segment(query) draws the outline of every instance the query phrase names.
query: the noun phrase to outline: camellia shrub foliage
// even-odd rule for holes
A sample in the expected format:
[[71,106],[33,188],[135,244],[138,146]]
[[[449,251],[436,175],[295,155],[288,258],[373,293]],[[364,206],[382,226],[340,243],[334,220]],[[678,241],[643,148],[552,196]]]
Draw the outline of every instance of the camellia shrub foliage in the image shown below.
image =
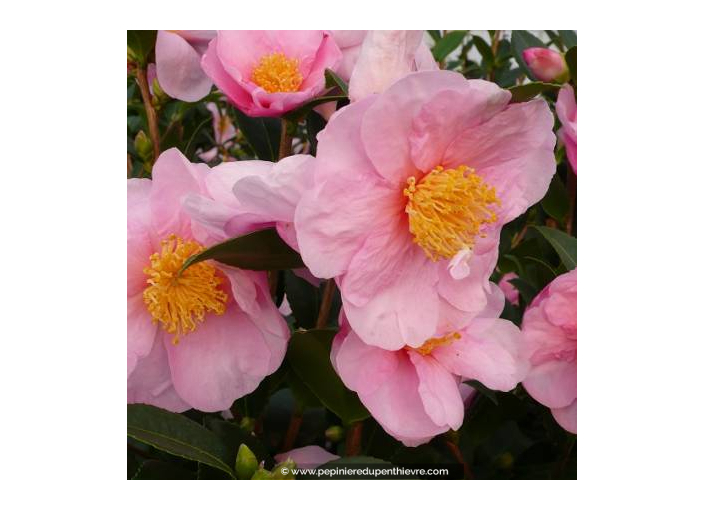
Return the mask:
[[127,31],[127,476],[131,479],[278,479],[371,478],[576,479],[577,431],[577,37],[575,31],[320,31]]

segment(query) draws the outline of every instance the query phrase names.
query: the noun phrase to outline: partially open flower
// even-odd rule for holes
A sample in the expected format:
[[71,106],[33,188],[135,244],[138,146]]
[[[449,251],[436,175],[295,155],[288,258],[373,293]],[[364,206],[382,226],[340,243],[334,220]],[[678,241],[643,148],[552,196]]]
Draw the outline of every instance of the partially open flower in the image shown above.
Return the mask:
[[219,31],[217,36],[211,42],[202,60],[202,67],[223,93],[241,110],[249,116],[280,116],[321,94],[325,88],[325,78],[324,73],[326,68],[336,69],[341,59],[341,53],[330,34],[324,31]]
[[314,167],[314,186],[305,191],[296,209],[294,225],[303,260],[317,278],[337,278],[349,323],[363,342],[392,350],[407,346],[418,348],[440,328],[455,331],[467,325],[497,294],[503,307],[503,295],[488,279],[496,264],[499,228],[542,198],[555,171],[553,117],[543,99],[509,105],[510,93],[485,80],[466,80],[461,74],[448,71],[415,72],[399,80],[383,93],[357,101],[337,112],[319,135]]
[[465,407],[462,379],[474,379],[495,390],[508,391],[514,388],[525,376],[526,364],[519,355],[520,341],[520,330],[509,321],[493,318],[500,313],[500,309],[484,310],[485,317],[476,319],[459,331],[444,332],[426,340],[421,346],[415,348],[407,347],[393,351],[371,346],[363,342],[342,317],[340,333],[335,337],[330,360],[346,386],[356,392],[364,405],[387,432],[408,446],[417,446],[450,429],[457,430],[463,422]]
[[192,164],[175,148],[161,154],[153,169],[153,179],[128,179],[127,294],[127,369],[128,403],[149,403],[178,413],[192,407],[210,413],[229,408],[234,400],[253,391],[265,376],[275,371],[282,362],[290,331],[271,298],[265,272],[247,271],[210,261],[199,262],[180,273],[184,260],[211,244],[225,239],[193,222],[181,202],[210,196],[205,180],[218,172],[202,164]]
[[524,342],[525,356],[532,366],[523,384],[528,393],[539,402],[550,408],[557,422],[568,431],[577,433],[577,268],[556,278],[535,298],[525,312],[522,324]]

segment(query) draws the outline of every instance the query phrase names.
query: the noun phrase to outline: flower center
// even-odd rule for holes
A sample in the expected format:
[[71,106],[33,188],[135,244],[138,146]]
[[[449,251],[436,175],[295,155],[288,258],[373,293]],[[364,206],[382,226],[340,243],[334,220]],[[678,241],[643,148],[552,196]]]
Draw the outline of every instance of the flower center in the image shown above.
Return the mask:
[[455,332],[446,335],[442,337],[435,338],[431,338],[424,342],[420,347],[412,349],[413,350],[424,356],[429,354],[437,347],[441,346],[448,345],[461,338],[461,333]]
[[161,242],[161,252],[152,254],[150,258],[150,265],[144,268],[144,273],[149,276],[147,281],[149,285],[143,292],[144,301],[155,322],[159,321],[166,332],[174,334],[173,343],[177,345],[180,336],[194,331],[198,323],[203,322],[206,312],[212,312],[219,316],[224,313],[227,294],[218,288],[222,281],[217,275],[215,267],[207,262],[194,263],[179,275],[179,271],[185,260],[203,249],[201,245],[193,241],[186,242],[172,234]]
[[298,91],[303,80],[303,78],[299,70],[299,63],[297,59],[289,59],[281,52],[274,52],[264,56],[259,60],[259,64],[252,70],[251,77],[251,81],[270,93],[281,92],[293,92]]
[[474,169],[462,165],[455,169],[444,169],[440,165],[427,174],[416,184],[416,177],[410,177],[403,193],[409,198],[405,210],[409,218],[409,229],[414,237],[414,242],[422,248],[430,259],[436,261],[440,258],[451,259],[460,249],[473,248],[476,235],[484,236],[481,232],[483,225],[495,222],[497,218],[493,207],[500,204],[493,187],[486,184],[480,176],[475,173]]

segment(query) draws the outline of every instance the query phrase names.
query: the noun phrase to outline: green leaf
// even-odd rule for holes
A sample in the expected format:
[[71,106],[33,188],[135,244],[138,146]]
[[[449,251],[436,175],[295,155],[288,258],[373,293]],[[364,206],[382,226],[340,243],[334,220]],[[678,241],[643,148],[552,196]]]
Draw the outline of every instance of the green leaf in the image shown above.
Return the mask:
[[196,479],[196,474],[169,463],[157,460],[147,460],[140,466],[132,477],[131,480],[179,480]]
[[557,253],[565,267],[568,271],[574,269],[577,265],[577,239],[561,231],[552,228],[541,226],[534,226],[533,228],[543,235],[544,238],[550,243]]
[[564,44],[566,49],[569,49],[577,45],[577,35],[575,31],[571,30],[558,30],[561,39]]
[[525,302],[526,303],[530,303],[537,294],[538,290],[532,284],[525,280],[520,278],[515,278],[510,280],[510,282],[519,292]]
[[272,460],[265,447],[255,435],[248,433],[235,423],[230,422],[208,415],[205,419],[205,426],[221,440],[226,447],[228,452],[232,452],[233,459],[241,444],[247,445],[260,461],[265,460],[267,461]]
[[224,264],[243,269],[256,270],[265,270],[286,269],[302,267],[303,263],[300,255],[281,239],[275,229],[264,229],[219,243],[210,247],[199,253],[188,258],[184,263],[180,271],[181,273],[193,264],[207,260],[213,259]]
[[142,67],[146,67],[148,58],[154,48],[156,39],[157,31],[155,30],[127,30],[127,37],[128,57]]
[[478,36],[473,36],[472,40],[475,46],[482,57],[482,64],[485,69],[488,69],[493,66],[494,60],[494,55],[492,51],[491,46],[482,38]]
[[457,31],[449,31],[438,41],[436,43],[432,49],[432,53],[436,61],[440,61],[444,59],[461,44],[468,31],[466,30],[461,30]]
[[541,201],[541,205],[542,207],[548,215],[562,223],[569,211],[570,205],[566,189],[559,175],[556,173],[553,177],[548,190],[545,196]]
[[260,117],[252,118],[246,115],[238,109],[234,108],[235,120],[238,128],[239,128],[259,159],[269,161],[276,161],[278,157],[280,139],[281,135],[281,121],[277,118]]
[[291,337],[286,357],[291,367],[296,374],[308,387],[317,398],[330,410],[341,418],[343,422],[348,423],[365,419],[369,416],[369,412],[363,406],[355,393],[346,388],[332,366],[330,359],[330,350],[332,339],[335,334],[334,330],[321,329],[317,330],[312,330],[295,332]]
[[326,69],[325,72],[326,88],[338,87],[343,93],[346,97],[348,94],[348,85],[340,76],[330,69]]
[[508,89],[512,96],[510,103],[519,103],[528,101],[541,93],[552,91],[559,91],[560,85],[542,82],[531,82],[525,84],[513,86]]
[[478,380],[468,380],[464,382],[473,388],[493,402],[496,405],[498,405],[498,400],[495,391],[488,388]]
[[573,83],[576,94],[577,82],[577,46],[573,46],[575,47],[570,48],[565,55],[565,59],[569,69],[571,82]]
[[523,58],[522,54],[525,49],[536,47],[545,47],[545,44],[539,39],[527,31],[521,30],[513,30],[511,36],[511,46],[513,54],[520,68],[533,80],[535,80],[535,78],[528,67]]
[[326,122],[323,117],[314,111],[311,111],[306,118],[306,136],[310,145],[310,155],[315,156],[317,152],[317,136],[320,131],[325,128]]
[[345,95],[330,95],[328,96],[322,96],[314,99],[287,113],[282,117],[289,121],[296,123],[303,119],[311,112],[313,108],[321,104],[333,101],[341,101],[349,98]]
[[173,455],[200,462],[221,470],[227,473],[234,478],[234,473],[227,461],[234,453],[230,454],[222,441],[212,432],[182,415],[144,404],[127,404],[127,434],[131,437]]

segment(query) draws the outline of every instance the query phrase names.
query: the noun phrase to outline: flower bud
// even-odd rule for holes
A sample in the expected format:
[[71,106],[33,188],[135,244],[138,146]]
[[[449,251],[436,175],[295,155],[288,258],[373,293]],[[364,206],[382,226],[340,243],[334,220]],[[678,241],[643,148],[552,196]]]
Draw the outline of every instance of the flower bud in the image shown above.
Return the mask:
[[144,132],[143,130],[140,130],[136,136],[134,142],[135,151],[143,161],[147,161],[151,160],[153,148],[152,143],[148,136]]
[[329,427],[325,432],[326,439],[334,443],[340,442],[345,436],[345,432],[343,428],[337,425]]
[[237,454],[235,466],[235,473],[238,479],[251,479],[258,467],[258,462],[256,457],[249,447],[245,444],[241,444]]
[[240,422],[240,428],[244,431],[251,434],[254,429],[255,425],[255,421],[253,418],[244,416]]
[[564,56],[560,53],[550,49],[538,47],[533,47],[523,51],[522,56],[530,70],[537,79],[542,81],[564,83],[569,79],[569,71]]
[[272,479],[272,473],[264,468],[261,468],[256,471],[255,472],[251,478],[253,480],[268,480]]
[[296,468],[296,463],[289,458],[285,461],[281,463],[274,467],[272,471],[272,479],[279,480],[294,480],[295,477],[292,471],[293,468]]

